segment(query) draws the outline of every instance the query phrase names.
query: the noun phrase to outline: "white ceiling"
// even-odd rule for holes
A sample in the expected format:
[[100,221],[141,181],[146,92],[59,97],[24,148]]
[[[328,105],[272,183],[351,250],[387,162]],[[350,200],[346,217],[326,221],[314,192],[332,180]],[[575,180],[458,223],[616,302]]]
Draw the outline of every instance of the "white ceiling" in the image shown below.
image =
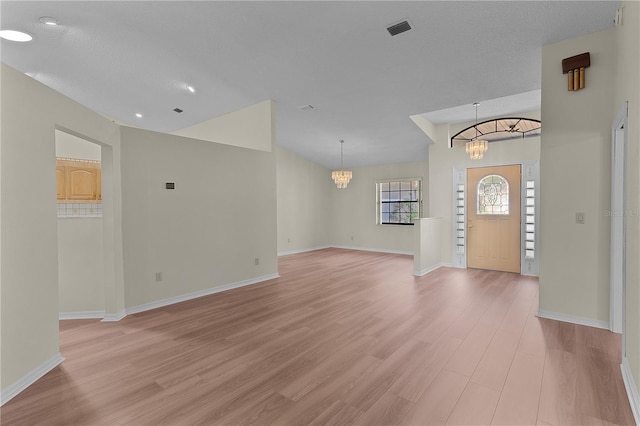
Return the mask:
[[[345,167],[427,159],[427,138],[408,117],[421,113],[439,123],[473,120],[473,102],[505,98],[506,102],[495,102],[500,115],[538,108],[541,83],[541,49],[543,45],[610,27],[619,1],[292,1],[288,2],[204,1],[105,1],[1,1],[1,28],[27,31],[36,37],[25,45],[2,40],[2,61],[94,110],[123,123],[157,131],[173,131],[267,99],[277,103],[277,143],[330,169],[339,166],[339,139],[344,139]],[[391,38],[386,27],[408,17],[414,29]],[[61,23],[56,28],[39,23],[41,16],[53,16]],[[196,94],[188,93],[185,84],[196,86]],[[308,103],[315,107],[308,112],[298,108]],[[480,107],[481,117],[488,114],[489,108]],[[176,106],[184,110],[181,115],[172,111]],[[136,111],[145,117],[135,118]]]

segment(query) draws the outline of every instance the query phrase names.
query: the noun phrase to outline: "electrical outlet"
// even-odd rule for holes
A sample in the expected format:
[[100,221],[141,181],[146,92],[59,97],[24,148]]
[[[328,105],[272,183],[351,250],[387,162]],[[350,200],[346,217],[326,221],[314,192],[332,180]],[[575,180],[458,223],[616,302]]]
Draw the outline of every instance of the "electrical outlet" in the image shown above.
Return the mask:
[[354,236],[351,236],[350,239],[352,242],[354,240]]
[[162,272],[156,272],[155,275],[155,281],[157,282],[161,282],[162,280]]
[[585,213],[583,212],[577,212],[576,215],[576,224],[585,224]]
[[257,267],[260,263],[260,259],[256,257],[254,261],[254,263]]
[[289,239],[288,237],[287,242],[290,243],[291,241],[290,237]]

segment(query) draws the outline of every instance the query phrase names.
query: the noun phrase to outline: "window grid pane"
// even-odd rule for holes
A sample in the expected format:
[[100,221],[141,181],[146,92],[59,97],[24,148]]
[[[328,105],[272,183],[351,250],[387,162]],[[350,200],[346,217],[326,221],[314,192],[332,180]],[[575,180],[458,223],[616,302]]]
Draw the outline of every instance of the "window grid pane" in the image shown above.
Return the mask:
[[420,180],[398,180],[400,181],[380,182],[378,184],[379,196],[378,209],[380,213],[379,219],[381,224],[390,224],[413,225],[415,219],[419,218],[420,214]]
[[456,193],[457,204],[456,221],[457,238],[456,239],[456,254],[464,254],[466,245],[465,238],[465,198],[464,200],[465,192],[465,188],[464,184],[457,184]]
[[526,181],[525,204],[526,207],[525,212],[526,231],[525,248],[525,258],[530,259],[534,259],[535,255],[535,181],[531,180]]

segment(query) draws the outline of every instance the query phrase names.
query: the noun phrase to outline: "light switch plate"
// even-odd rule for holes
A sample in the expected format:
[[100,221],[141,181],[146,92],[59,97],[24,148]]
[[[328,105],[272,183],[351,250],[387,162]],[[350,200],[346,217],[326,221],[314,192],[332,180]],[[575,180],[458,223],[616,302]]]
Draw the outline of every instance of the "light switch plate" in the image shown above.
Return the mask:
[[585,213],[583,212],[577,212],[576,215],[576,223],[579,224],[584,224],[585,222]]

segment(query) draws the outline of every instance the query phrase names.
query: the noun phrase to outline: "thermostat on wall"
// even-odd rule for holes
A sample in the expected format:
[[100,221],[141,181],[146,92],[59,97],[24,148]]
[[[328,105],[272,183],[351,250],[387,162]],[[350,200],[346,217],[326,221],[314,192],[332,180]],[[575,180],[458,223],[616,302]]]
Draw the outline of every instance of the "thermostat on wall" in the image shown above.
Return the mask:
[[166,182],[165,185],[166,189],[175,189],[175,183],[173,182]]

